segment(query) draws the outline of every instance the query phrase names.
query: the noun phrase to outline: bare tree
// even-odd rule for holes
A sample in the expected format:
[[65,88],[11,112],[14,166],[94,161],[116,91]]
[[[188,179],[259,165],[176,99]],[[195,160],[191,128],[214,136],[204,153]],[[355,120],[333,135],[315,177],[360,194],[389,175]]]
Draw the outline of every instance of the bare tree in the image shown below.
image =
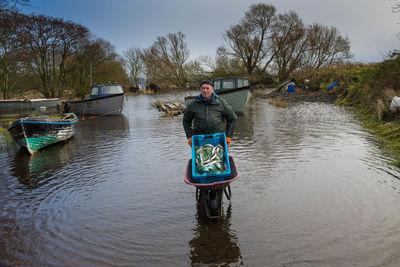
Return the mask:
[[66,22],[61,19],[56,19],[42,15],[38,16],[29,16],[29,21],[24,26],[22,33],[25,37],[26,48],[25,46],[26,55],[32,64],[41,81],[40,91],[47,97],[51,97],[60,96],[61,91],[65,86],[65,64],[67,60],[72,54],[87,38],[88,31],[87,28],[69,21]]
[[106,51],[104,47],[104,41],[100,40],[87,40],[80,48],[79,50],[75,51],[70,61],[67,66],[69,75],[69,83],[70,87],[75,89],[75,96],[83,99],[88,92],[88,88],[93,84],[93,76],[97,69],[97,67],[105,63],[107,58]]
[[1,86],[1,90],[3,93],[3,98],[6,99],[9,97],[10,84],[9,83],[9,75],[12,69],[15,71],[19,58],[19,50],[21,46],[21,41],[19,33],[21,29],[25,22],[26,16],[15,12],[11,13],[7,13],[1,14],[0,19],[0,58]]
[[186,79],[187,83],[185,87],[190,87],[188,88],[197,87],[199,82],[200,81],[205,80],[209,78],[209,74],[205,69],[202,64],[201,58],[200,60],[195,60],[187,62],[184,67],[186,75]]
[[170,43],[169,51],[170,57],[174,71],[175,84],[182,87],[185,86],[187,79],[184,67],[185,62],[189,59],[189,51],[187,47],[187,43],[184,42],[185,36],[183,33],[179,32],[174,34],[171,33],[167,35],[167,37]]
[[[225,46],[218,48],[217,52],[219,56],[215,59],[221,64],[228,68],[227,64],[234,64],[235,62],[229,60],[234,59],[240,60],[246,69],[247,74],[250,76],[255,73],[260,77],[268,77],[270,80],[273,75],[280,81],[288,79],[293,72],[301,68],[306,67],[318,68],[326,64],[330,64],[350,58],[350,43],[348,39],[341,36],[334,27],[329,28],[315,24],[311,26],[306,26],[295,12],[291,11],[283,14],[276,15],[276,10],[274,6],[263,4],[256,4],[251,6],[239,24],[231,26],[224,34]],[[400,12],[400,3],[398,9]]]
[[170,33],[165,37],[158,37],[151,47],[143,50],[142,58],[146,67],[148,82],[157,84],[168,87],[170,85],[175,85],[180,87],[184,87],[187,81],[184,65],[189,56],[189,52],[187,45],[184,41],[185,35],[180,32],[174,34]]
[[309,46],[303,57],[304,61],[304,66],[316,69],[318,69],[325,65],[327,65],[343,61],[352,57],[350,50],[350,43],[348,38],[343,38],[335,27],[328,27],[316,24],[312,24],[314,25],[309,26],[307,31]]
[[129,69],[130,77],[132,80],[135,87],[139,88],[139,83],[141,76],[145,74],[145,67],[144,63],[142,59],[142,51],[140,48],[136,47],[131,47],[133,48],[130,48],[124,52],[127,63]]
[[264,59],[264,66],[260,69],[265,69],[271,62],[274,56],[271,52],[271,48],[267,45],[269,36],[272,32],[272,26],[275,19],[276,8],[272,5],[260,4],[255,4],[250,6],[249,10],[245,13],[245,17],[241,20],[239,24],[231,26],[231,27],[224,35],[224,39],[228,48],[225,49],[227,55],[240,59],[246,67],[247,73],[251,74]]
[[167,42],[166,37],[157,37],[156,41],[153,44],[150,48],[143,50],[142,58],[145,64],[146,70],[147,82],[157,84],[161,86],[168,86],[169,81],[172,77],[170,71],[172,69],[172,65],[169,59],[168,53]]
[[24,6],[29,5],[30,1],[31,0],[0,0],[0,14],[10,12],[14,12],[18,10],[17,6]]
[[18,85],[19,89],[12,89],[12,93],[21,93],[28,89],[34,89],[40,92],[46,97],[61,97],[66,89],[76,89],[75,95],[84,96],[92,82],[92,76],[98,82],[118,81],[123,84],[128,84],[128,79],[125,71],[123,59],[117,53],[110,43],[100,39],[93,41],[89,39],[89,32],[87,28],[73,22],[41,15],[25,15],[14,12],[2,12],[0,16],[0,85],[3,97],[8,98],[11,89]]
[[227,54],[224,47],[219,47],[217,50],[216,54],[215,63],[212,67],[212,73],[213,71],[212,77],[216,78],[218,77],[241,76],[248,74],[247,69],[243,62],[243,61],[236,57],[232,57]]
[[109,42],[102,39],[98,39],[94,40],[87,40],[80,48],[80,49],[74,52],[72,57],[68,61],[67,67],[68,79],[67,78],[69,87],[74,88],[75,96],[79,98],[85,98],[90,91],[90,86],[96,83],[107,83],[110,81],[117,82],[123,84],[128,84],[128,78],[123,66],[122,60],[115,51],[115,49]]
[[[58,48],[53,48],[55,55],[52,57],[54,61],[53,68],[57,66],[55,62],[58,58],[58,71],[53,69],[53,73],[54,77],[53,79],[57,89],[59,89],[58,96],[62,96],[62,91],[65,90],[66,84],[66,64],[67,60],[71,57],[74,51],[78,50],[87,39],[88,37],[88,29],[81,25],[68,21],[64,21],[57,19],[52,22],[57,31],[55,37],[58,41]],[[57,78],[57,73],[58,72],[58,76]]]
[[275,56],[274,61],[276,65],[278,80],[281,81],[286,80],[291,74],[294,71],[301,66],[302,57],[307,48],[307,37],[305,28],[301,20],[295,12],[291,11],[291,12],[279,15],[277,21],[274,25],[274,32],[271,38],[272,48],[274,51]]

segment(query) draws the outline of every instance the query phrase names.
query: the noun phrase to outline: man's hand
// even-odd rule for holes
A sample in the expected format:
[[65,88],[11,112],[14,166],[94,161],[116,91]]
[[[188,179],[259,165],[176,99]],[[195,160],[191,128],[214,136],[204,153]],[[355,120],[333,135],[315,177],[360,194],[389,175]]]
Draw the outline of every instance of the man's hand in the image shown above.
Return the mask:
[[228,145],[231,143],[231,138],[230,137],[226,137],[226,141]]
[[192,137],[188,138],[188,145],[191,146],[192,146],[192,138],[190,138]]

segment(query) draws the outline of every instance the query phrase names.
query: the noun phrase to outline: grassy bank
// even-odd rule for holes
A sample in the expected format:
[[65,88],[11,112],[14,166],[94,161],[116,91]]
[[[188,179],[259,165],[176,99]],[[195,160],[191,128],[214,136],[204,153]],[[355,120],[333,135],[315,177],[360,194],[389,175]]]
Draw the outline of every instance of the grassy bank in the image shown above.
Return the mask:
[[348,106],[355,108],[363,122],[363,126],[372,133],[380,137],[384,149],[392,154],[395,160],[394,165],[400,167],[400,111],[389,111],[390,104],[394,96],[400,96],[400,56],[384,61],[384,62],[367,65],[353,64],[337,66],[331,66],[314,73],[311,82],[311,87],[315,90],[325,90],[333,81],[338,81],[340,85],[335,88],[337,96],[336,104]]

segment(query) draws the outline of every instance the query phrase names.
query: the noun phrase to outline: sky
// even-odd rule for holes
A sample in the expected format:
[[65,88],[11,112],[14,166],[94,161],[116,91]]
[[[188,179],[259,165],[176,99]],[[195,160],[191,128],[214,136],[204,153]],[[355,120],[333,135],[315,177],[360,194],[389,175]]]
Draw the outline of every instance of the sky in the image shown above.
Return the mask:
[[41,14],[73,21],[87,27],[94,36],[105,39],[113,45],[117,53],[123,56],[124,51],[132,47],[147,48],[151,46],[158,36],[165,36],[170,33],[182,32],[186,36],[185,40],[189,48],[191,61],[205,55],[214,57],[218,47],[224,44],[223,34],[233,25],[238,24],[251,4],[263,3],[275,6],[279,15],[294,10],[307,26],[314,23],[336,28],[342,36],[349,38],[354,61],[364,63],[378,62],[384,60],[389,52],[400,48],[400,40],[396,35],[400,30],[400,13],[393,13],[392,8],[399,0],[253,0],[86,0],[31,0],[29,7],[22,8],[22,12],[28,14]]

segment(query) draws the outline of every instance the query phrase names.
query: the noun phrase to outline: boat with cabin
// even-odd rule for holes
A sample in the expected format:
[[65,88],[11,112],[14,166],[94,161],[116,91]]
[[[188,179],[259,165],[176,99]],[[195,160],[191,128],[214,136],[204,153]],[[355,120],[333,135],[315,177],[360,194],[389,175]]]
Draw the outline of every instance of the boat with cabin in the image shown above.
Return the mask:
[[64,104],[64,112],[72,112],[83,116],[88,115],[121,115],[126,101],[126,96],[123,87],[119,84],[100,84],[91,86],[91,93],[89,98],[83,100],[67,101]]
[[38,110],[49,109],[51,108],[55,109],[59,109],[61,104],[61,99],[59,98],[39,98],[33,99],[10,99],[0,100],[0,110],[3,111],[15,111]]
[[[249,79],[242,77],[231,77],[229,78],[218,78],[213,80],[213,84],[214,92],[219,96],[225,100],[232,108],[235,113],[239,114],[243,114],[246,106],[251,96]],[[190,101],[194,99],[194,96],[185,97],[185,102],[187,106],[190,102]]]

